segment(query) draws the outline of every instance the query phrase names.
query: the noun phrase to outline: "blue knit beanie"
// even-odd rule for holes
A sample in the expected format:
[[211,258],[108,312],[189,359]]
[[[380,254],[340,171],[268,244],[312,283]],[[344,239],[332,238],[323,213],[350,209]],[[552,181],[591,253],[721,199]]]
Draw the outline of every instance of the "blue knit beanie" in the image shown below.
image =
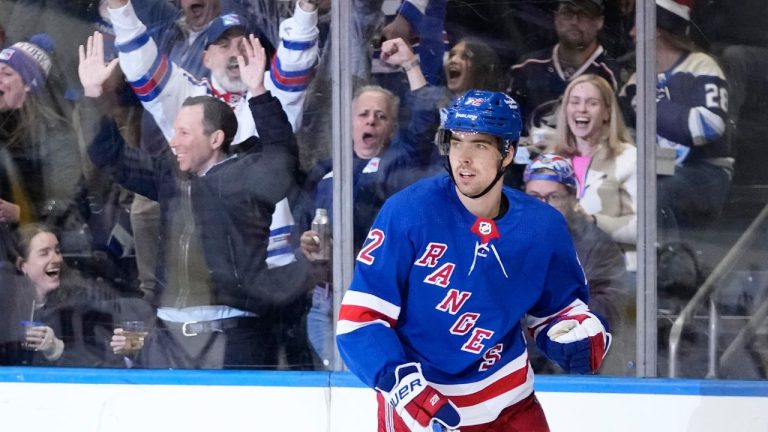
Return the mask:
[[31,37],[29,42],[20,42],[16,43],[11,46],[0,51],[0,63],[6,64],[16,71],[21,77],[25,85],[29,87],[32,92],[36,92],[43,87],[50,71],[51,67],[51,61],[50,56],[53,51],[53,43],[49,35],[45,33],[40,33]]

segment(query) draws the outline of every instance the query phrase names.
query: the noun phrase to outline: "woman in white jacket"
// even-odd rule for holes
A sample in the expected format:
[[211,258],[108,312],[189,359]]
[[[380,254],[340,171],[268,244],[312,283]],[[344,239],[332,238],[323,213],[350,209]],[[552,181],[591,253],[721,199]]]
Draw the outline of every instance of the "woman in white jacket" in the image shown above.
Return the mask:
[[637,152],[621,115],[614,91],[609,83],[599,76],[589,74],[577,77],[566,88],[558,114],[556,136],[552,151],[570,159],[574,167],[578,181],[579,210],[591,217],[594,223],[609,234],[624,248],[628,271],[636,271],[637,201]]

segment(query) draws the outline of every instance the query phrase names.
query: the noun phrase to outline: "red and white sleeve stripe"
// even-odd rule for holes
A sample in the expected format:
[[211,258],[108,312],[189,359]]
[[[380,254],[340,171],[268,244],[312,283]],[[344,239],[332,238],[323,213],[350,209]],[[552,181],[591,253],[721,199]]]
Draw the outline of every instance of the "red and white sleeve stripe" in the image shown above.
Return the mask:
[[337,335],[349,333],[363,327],[374,324],[381,325],[392,328],[396,325],[400,312],[400,307],[371,294],[355,291],[348,291],[345,295],[339,313],[339,319],[337,325]]

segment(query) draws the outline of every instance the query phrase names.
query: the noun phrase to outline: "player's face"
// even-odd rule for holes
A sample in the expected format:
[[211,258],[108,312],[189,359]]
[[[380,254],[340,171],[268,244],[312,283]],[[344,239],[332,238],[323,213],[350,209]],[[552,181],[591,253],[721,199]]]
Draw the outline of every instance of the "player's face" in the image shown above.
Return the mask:
[[564,185],[555,181],[545,180],[531,180],[525,184],[525,192],[529,195],[549,204],[554,207],[565,216],[568,217],[573,210],[574,200],[573,196]]
[[454,94],[462,94],[470,89],[470,70],[472,63],[472,53],[468,50],[465,42],[461,41],[452,48],[449,53],[447,62],[444,67],[447,88]]
[[390,99],[384,94],[377,91],[369,91],[359,95],[352,107],[353,111],[353,150],[356,156],[362,159],[369,159],[378,155],[391,139],[394,129],[394,121]]
[[600,92],[597,87],[590,83],[584,82],[573,87],[566,101],[566,118],[571,132],[576,138],[591,142],[596,143],[602,135],[607,127],[610,116],[609,110],[604,101]]
[[211,70],[211,74],[222,87],[228,92],[243,93],[247,90],[241,79],[239,67],[237,61],[237,56],[244,55],[243,41],[244,37],[241,31],[234,30],[228,32],[222,37],[213,43],[204,51],[203,60],[204,65]]
[[40,232],[31,239],[29,246],[29,253],[19,265],[20,270],[28,277],[40,294],[45,294],[58,288],[60,284],[60,277],[63,259],[59,246],[59,242],[56,236],[49,232]]
[[[498,148],[498,138],[494,136],[484,133],[454,131],[451,135],[449,151],[449,159],[456,186],[463,195],[473,196],[482,192],[495,178],[502,162],[501,154]],[[507,166],[511,161],[514,153],[512,148],[503,163]],[[500,186],[501,182],[496,184]]]
[[191,30],[197,32],[203,30],[207,24],[220,14],[220,0],[180,0],[180,6],[184,15],[186,22]]
[[597,40],[598,33],[603,28],[603,17],[599,16],[595,17],[587,13],[582,9],[568,4],[562,4],[555,14],[555,29],[560,43],[566,47],[572,49],[583,49],[591,47]]
[[20,108],[26,99],[27,90],[20,75],[12,68],[4,63],[0,63],[0,111],[5,111]]
[[203,107],[200,105],[184,106],[179,113],[174,124],[174,135],[169,144],[175,155],[181,171],[201,174],[218,161],[219,153],[213,139],[212,134],[206,133],[203,126]]

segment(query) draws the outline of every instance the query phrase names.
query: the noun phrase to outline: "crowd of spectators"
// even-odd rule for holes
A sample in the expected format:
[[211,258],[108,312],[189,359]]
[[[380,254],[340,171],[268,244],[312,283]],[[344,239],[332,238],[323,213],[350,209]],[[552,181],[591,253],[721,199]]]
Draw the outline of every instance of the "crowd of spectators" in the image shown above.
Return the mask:
[[[3,261],[0,265],[0,363],[153,368],[325,368],[332,362],[333,344],[332,261],[315,261],[319,234],[309,228],[316,209],[326,209],[333,222],[333,162],[329,158],[330,49],[328,13],[333,1],[179,0],[114,0],[61,2],[0,2],[0,231]],[[607,373],[632,374],[637,221],[637,146],[654,144],[673,152],[671,165],[658,175],[659,216],[664,238],[684,242],[685,228],[703,225],[722,211],[735,165],[728,139],[728,79],[714,56],[704,53],[691,38],[693,0],[657,0],[658,142],[634,143],[636,81],[631,66],[633,1],[561,0],[542,6],[516,1],[492,22],[510,18],[506,44],[459,16],[447,0],[354,0],[352,74],[357,86],[352,105],[352,143],[341,145],[353,154],[354,249],[361,250],[373,219],[387,198],[419,179],[442,172],[444,162],[433,143],[445,106],[470,89],[504,90],[520,104],[524,127],[518,154],[503,181],[558,208],[567,221],[590,286],[594,311],[604,314],[613,328],[616,353],[606,363]],[[130,341],[127,320],[145,323],[138,342]]]

